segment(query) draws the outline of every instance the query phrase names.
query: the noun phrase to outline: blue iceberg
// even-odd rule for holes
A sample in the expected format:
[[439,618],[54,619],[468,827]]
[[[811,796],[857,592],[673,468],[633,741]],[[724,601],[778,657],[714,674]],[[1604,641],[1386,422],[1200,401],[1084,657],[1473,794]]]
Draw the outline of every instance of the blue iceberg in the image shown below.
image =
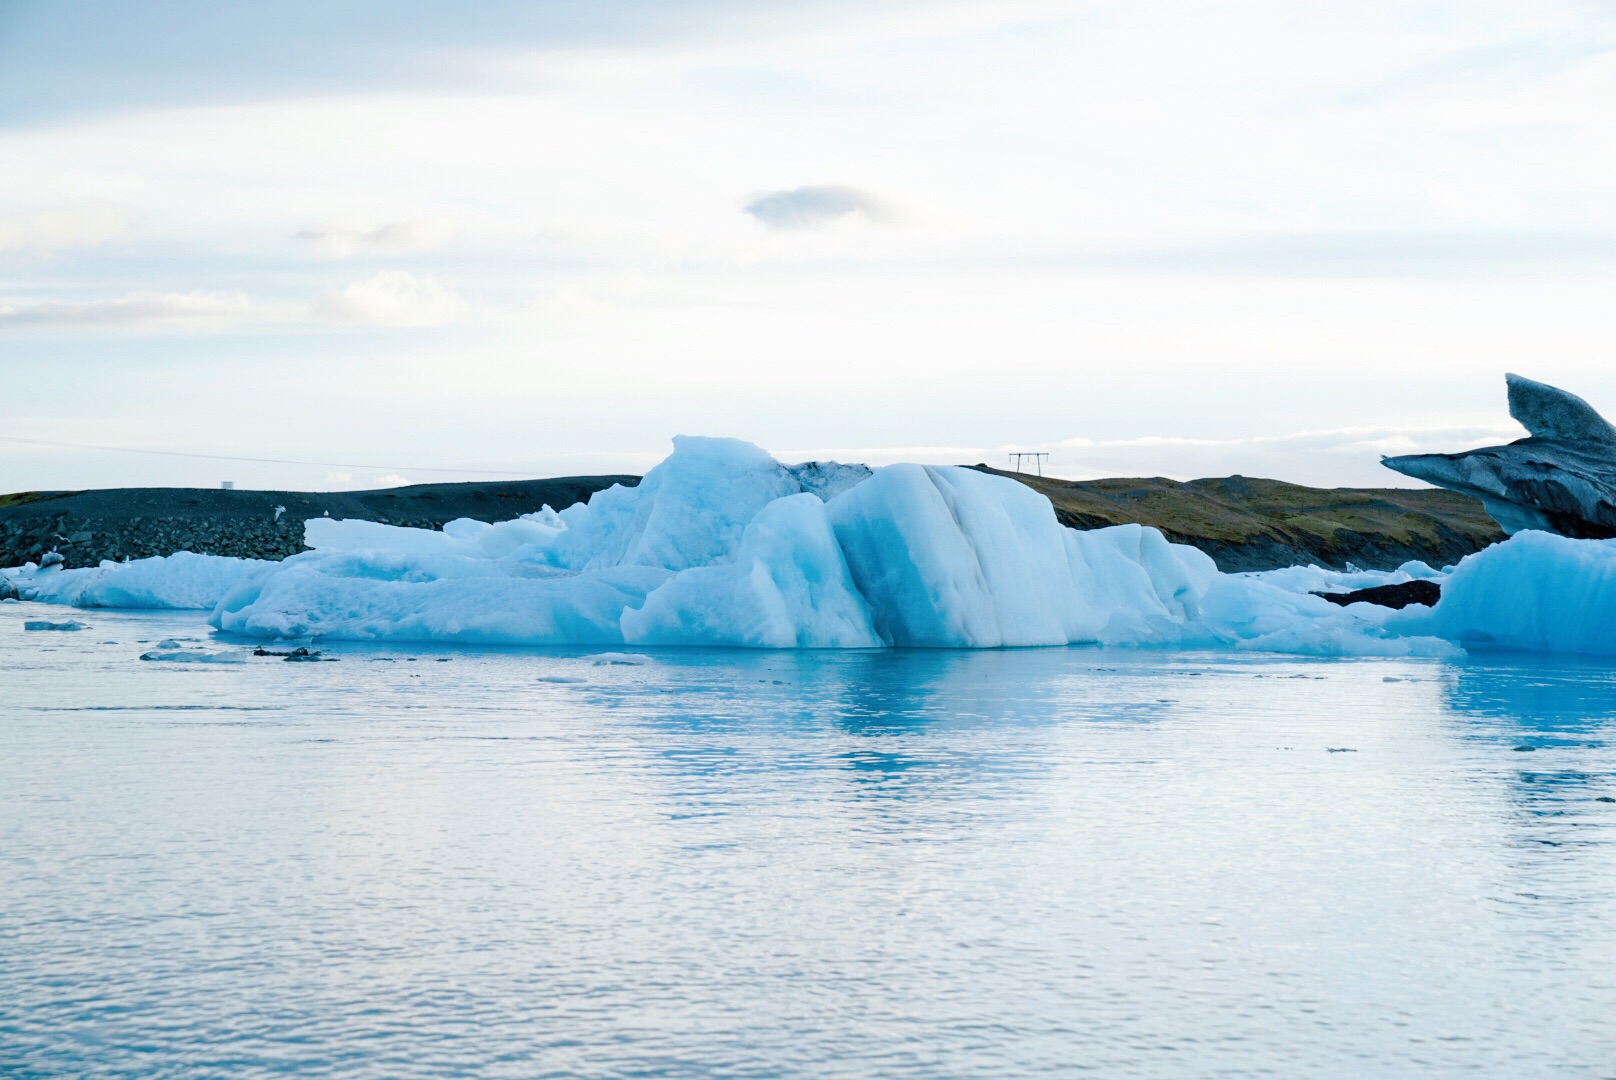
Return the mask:
[[[458,520],[437,531],[320,518],[304,525],[309,550],[277,564],[182,554],[82,570],[38,569],[4,572],[22,599],[95,607],[207,607],[216,629],[247,637],[481,644],[628,646],[706,645],[766,648],[995,647],[1081,644],[1233,648],[1321,655],[1459,655],[1461,643],[1616,653],[1616,545],[1524,533],[1463,562],[1450,576],[1415,563],[1391,572],[1343,572],[1301,567],[1256,574],[1221,574],[1207,555],[1137,524],[1082,532],[1060,526],[1047,499],[1016,481],[964,468],[905,464],[876,469],[827,463],[786,466],[751,444],[729,439],[680,437],[671,455],[633,488],[612,487],[579,504],[498,523]],[[1436,609],[1333,605],[1310,593],[1414,579],[1447,579]]]

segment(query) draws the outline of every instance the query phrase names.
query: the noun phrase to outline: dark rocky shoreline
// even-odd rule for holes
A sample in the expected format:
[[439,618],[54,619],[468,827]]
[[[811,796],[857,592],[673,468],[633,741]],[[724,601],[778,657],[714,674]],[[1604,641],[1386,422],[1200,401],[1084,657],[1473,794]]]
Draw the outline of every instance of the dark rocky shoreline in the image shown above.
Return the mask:
[[[638,476],[610,475],[499,482],[419,485],[371,491],[324,493],[172,488],[104,489],[0,496],[0,567],[19,566],[55,549],[69,568],[188,551],[275,561],[303,550],[303,521],[325,515],[431,529],[462,516],[499,522],[549,505],[559,510],[614,484],[636,485]],[[1477,501],[1448,491],[1407,489],[1316,489],[1276,481],[1237,477],[1178,482],[1159,478],[1070,481],[1004,473],[1049,496],[1062,523],[1081,530],[1136,521],[1160,528],[1169,539],[1204,549],[1226,571],[1259,570],[1310,562],[1337,568],[1391,569],[1413,558],[1441,567],[1504,538]]]
[[505,520],[549,506],[560,509],[614,484],[636,485],[639,477],[616,475],[482,483],[420,485],[371,491],[325,493],[173,488],[102,489],[74,492],[0,496],[0,566],[19,566],[56,549],[67,567],[93,566],[104,560],[137,559],[185,550],[217,555],[278,560],[303,550],[303,520],[325,515],[431,529],[463,516],[492,521]]

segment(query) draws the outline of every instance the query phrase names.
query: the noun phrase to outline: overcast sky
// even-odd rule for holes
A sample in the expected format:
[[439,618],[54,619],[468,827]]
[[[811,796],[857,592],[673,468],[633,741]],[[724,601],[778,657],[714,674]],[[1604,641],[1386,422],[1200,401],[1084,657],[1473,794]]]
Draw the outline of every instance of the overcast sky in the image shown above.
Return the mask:
[[[739,435],[787,458],[1003,463],[1008,450],[1047,450],[1056,475],[1263,475],[1327,485],[1407,483],[1378,465],[1379,453],[1458,449],[1518,436],[1503,407],[1505,370],[1567,386],[1616,417],[1616,10],[1609,2],[888,2],[693,0],[546,3],[0,1],[0,491],[133,484],[353,487],[498,475],[644,471],[679,433]],[[312,464],[210,460],[49,444],[129,448]]]

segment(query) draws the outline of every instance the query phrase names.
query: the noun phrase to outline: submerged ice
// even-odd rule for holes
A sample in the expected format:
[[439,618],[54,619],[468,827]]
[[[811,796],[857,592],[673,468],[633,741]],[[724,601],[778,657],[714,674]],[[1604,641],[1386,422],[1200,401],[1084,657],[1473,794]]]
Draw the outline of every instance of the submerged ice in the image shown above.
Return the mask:
[[[36,569],[6,574],[23,598],[92,607],[212,608],[211,623],[222,631],[251,637],[453,642],[477,644],[704,645],[780,648],[989,647],[1083,643],[1225,647],[1332,655],[1447,655],[1462,641],[1616,652],[1607,613],[1616,615],[1616,551],[1607,545],[1550,550],[1526,534],[1461,563],[1436,610],[1333,606],[1310,592],[1443,575],[1415,563],[1396,572],[1343,574],[1309,567],[1240,576],[1220,573],[1207,555],[1136,524],[1083,532],[1060,526],[1046,497],[1012,480],[962,468],[901,464],[878,469],[822,463],[786,467],[758,448],[736,440],[681,437],[670,456],[633,488],[612,487],[579,504],[498,523],[457,520],[436,531],[321,518],[305,523],[308,551],[275,564],[184,554],[84,570]],[[1504,616],[1497,604],[1515,580],[1532,581],[1547,612],[1535,620]],[[1574,566],[1583,589],[1556,578]]]

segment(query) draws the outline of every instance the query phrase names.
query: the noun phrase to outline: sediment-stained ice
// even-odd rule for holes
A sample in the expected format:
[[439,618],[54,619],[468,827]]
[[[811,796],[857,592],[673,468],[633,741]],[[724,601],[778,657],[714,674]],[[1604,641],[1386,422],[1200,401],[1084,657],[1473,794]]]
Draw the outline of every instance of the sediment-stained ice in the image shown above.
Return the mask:
[[[1059,526],[1047,498],[1012,480],[963,468],[899,465],[872,470],[824,463],[785,467],[754,446],[728,439],[679,438],[672,454],[635,488],[613,487],[573,506],[492,524],[461,519],[435,531],[320,518],[306,522],[307,551],[276,564],[182,554],[85,570],[31,569],[4,572],[21,598],[89,607],[207,607],[218,630],[249,637],[448,642],[474,644],[707,645],[773,648],[989,647],[1075,644],[1232,648],[1321,655],[1457,655],[1460,643],[1616,653],[1616,544],[1523,534],[1468,559],[1449,575],[1414,562],[1392,572],[1292,568],[1256,574],[1221,574],[1207,555],[1138,524],[1081,532]],[[1333,605],[1312,594],[1415,579],[1444,580],[1444,600],[1434,609]]]

